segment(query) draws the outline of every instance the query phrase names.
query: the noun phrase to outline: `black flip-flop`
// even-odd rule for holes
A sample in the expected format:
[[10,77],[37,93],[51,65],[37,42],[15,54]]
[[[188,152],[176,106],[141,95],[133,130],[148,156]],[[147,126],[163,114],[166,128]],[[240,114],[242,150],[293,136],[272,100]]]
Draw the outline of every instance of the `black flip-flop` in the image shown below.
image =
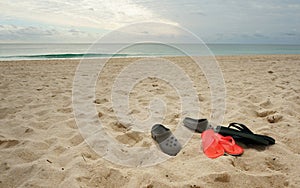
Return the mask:
[[174,156],[181,150],[181,145],[176,138],[169,129],[160,124],[156,124],[152,127],[151,131],[151,135],[153,139],[157,142],[161,150],[165,153],[169,155]]
[[245,144],[249,144],[264,145],[266,146],[275,144],[275,139],[271,137],[264,135],[256,134],[252,132],[249,128],[242,124],[238,123],[230,123],[228,127],[221,126],[217,126],[215,129],[215,131],[224,136],[232,136],[236,141],[241,142]]
[[212,129],[212,127],[209,123],[207,119],[195,119],[187,117],[183,120],[183,122],[184,126],[193,131],[198,132],[196,133],[201,133],[208,129]]

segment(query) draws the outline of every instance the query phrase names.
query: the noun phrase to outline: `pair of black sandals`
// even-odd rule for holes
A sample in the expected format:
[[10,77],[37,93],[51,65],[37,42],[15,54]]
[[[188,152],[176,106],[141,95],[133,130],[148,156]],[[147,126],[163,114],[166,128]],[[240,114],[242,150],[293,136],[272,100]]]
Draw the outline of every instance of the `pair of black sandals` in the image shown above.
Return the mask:
[[[236,141],[248,145],[256,145],[267,146],[275,144],[275,139],[271,137],[264,135],[256,134],[251,131],[248,127],[243,124],[239,123],[229,123],[228,127],[222,126],[212,127],[209,123],[207,119],[195,119],[187,117],[183,120],[183,125],[187,128],[197,133],[201,133],[208,129],[212,129],[216,132],[224,136],[230,136]],[[171,156],[175,156],[181,150],[182,146],[176,138],[169,129],[164,126],[160,124],[155,124],[151,130],[151,135],[153,139],[157,142],[161,150],[165,153]]]

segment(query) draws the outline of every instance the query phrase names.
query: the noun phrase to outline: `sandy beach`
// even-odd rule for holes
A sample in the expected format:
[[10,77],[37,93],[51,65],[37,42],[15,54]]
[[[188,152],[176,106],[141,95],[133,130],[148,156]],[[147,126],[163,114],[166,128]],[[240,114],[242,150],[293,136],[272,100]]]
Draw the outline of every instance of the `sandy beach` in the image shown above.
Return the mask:
[[[217,60],[223,74],[226,90],[226,109],[224,119],[222,124],[226,126],[231,122],[243,123],[256,133],[270,136],[276,139],[276,144],[268,147],[247,146],[243,145],[245,152],[241,157],[227,156],[222,156],[216,159],[208,159],[201,150],[201,137],[196,133],[176,156],[162,163],[148,167],[126,167],[107,160],[97,154],[84,140],[78,129],[75,119],[72,101],[72,89],[75,73],[80,60],[62,60],[6,61],[0,62],[0,99],[1,103],[0,112],[0,187],[148,187],[198,187],[260,187],[264,188],[273,187],[300,187],[300,136],[300,55],[262,55],[258,56],[218,56]],[[150,132],[139,133],[118,122],[111,99],[111,92],[114,81],[123,69],[138,58],[115,58],[107,63],[98,79],[96,87],[96,98],[90,98],[90,103],[95,106],[97,112],[96,116],[102,121],[105,130],[119,142],[134,147],[148,147],[155,144],[151,138]],[[158,98],[162,99],[167,107],[165,113],[165,117],[162,123],[173,129],[176,124],[180,124],[185,115],[180,112],[179,96],[172,87],[160,79],[150,77],[138,83],[129,94],[130,115],[143,119],[149,115],[147,108],[151,100]],[[210,118],[211,110],[211,95],[208,83],[203,73],[196,68],[187,57],[169,57],[168,60],[176,63],[193,80],[201,106],[201,112],[197,118]]]

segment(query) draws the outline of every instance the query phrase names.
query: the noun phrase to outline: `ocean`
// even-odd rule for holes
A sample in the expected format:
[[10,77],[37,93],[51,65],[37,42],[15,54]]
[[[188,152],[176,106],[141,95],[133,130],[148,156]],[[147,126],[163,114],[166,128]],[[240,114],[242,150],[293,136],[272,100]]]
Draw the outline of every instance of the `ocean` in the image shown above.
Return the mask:
[[9,60],[44,59],[68,59],[93,58],[116,57],[127,57],[150,56],[178,56],[187,55],[191,56],[214,55],[246,55],[279,54],[300,54],[300,45],[269,44],[207,44],[207,46],[200,44],[169,44],[149,43],[127,44],[101,44],[75,43],[67,44],[63,43],[23,44],[13,44],[9,43],[5,44],[3,42],[0,46],[0,60]]

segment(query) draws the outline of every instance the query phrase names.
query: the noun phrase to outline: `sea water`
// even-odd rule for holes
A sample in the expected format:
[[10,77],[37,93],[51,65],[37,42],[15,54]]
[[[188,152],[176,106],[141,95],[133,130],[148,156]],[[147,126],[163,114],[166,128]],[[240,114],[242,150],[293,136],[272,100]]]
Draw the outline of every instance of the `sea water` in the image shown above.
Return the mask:
[[33,59],[54,59],[89,58],[118,57],[127,57],[150,56],[191,56],[214,55],[239,55],[282,54],[300,54],[300,45],[270,44],[192,44],[171,44],[149,43],[127,44],[100,44],[78,43],[64,44],[66,43],[32,44],[11,44],[13,43],[6,44],[2,43],[0,46],[0,60],[10,60]]

